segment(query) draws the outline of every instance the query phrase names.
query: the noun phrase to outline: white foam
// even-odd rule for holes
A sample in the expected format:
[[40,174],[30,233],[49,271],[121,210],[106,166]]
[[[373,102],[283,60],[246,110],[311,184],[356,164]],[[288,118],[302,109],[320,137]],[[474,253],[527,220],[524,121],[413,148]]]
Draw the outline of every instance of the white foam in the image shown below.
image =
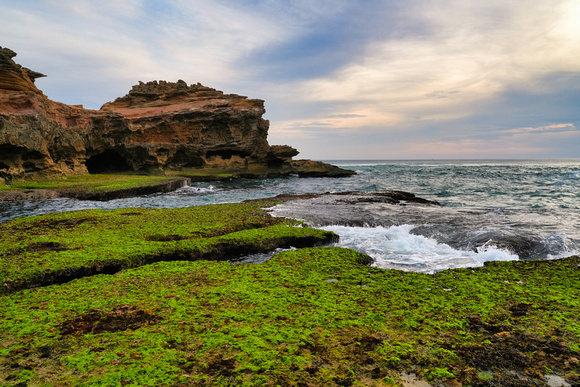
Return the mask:
[[195,187],[187,185],[185,186],[180,188],[175,191],[175,193],[181,194],[202,193],[214,192],[215,188],[211,185],[208,187]]
[[452,268],[474,267],[483,266],[484,261],[501,261],[518,260],[518,256],[506,250],[491,246],[487,246],[476,252],[457,250],[446,244],[439,243],[433,239],[409,233],[416,226],[408,225],[385,227],[361,227],[327,226],[322,229],[334,232],[340,236],[340,240],[335,246],[346,247],[365,253],[375,259],[374,266],[387,269],[394,269],[430,273]]

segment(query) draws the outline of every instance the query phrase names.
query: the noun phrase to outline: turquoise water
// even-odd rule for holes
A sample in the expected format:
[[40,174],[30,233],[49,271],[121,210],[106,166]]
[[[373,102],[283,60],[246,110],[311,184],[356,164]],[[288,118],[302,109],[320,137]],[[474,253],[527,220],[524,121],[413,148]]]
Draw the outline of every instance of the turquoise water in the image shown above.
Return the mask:
[[[346,221],[341,224],[316,224],[323,216],[313,221],[298,208],[279,210],[284,216],[301,217],[314,226],[331,227],[341,235],[342,245],[361,250],[375,257],[379,266],[431,272],[451,267],[476,266],[488,260],[553,258],[576,254],[580,251],[580,159],[567,160],[412,160],[400,161],[378,160],[332,160],[327,162],[358,172],[355,176],[344,178],[302,178],[294,177],[259,180],[238,180],[208,183],[195,183],[176,192],[102,202],[59,199],[17,202],[0,202],[0,222],[17,217],[41,214],[49,212],[96,208],[108,209],[126,207],[172,208],[232,202],[269,197],[284,193],[314,193],[356,191],[401,190],[441,203],[440,209],[427,209],[365,208],[373,220],[366,227],[352,228]],[[530,248],[524,251],[511,248],[509,243],[502,242],[508,237],[512,239],[531,238]]]

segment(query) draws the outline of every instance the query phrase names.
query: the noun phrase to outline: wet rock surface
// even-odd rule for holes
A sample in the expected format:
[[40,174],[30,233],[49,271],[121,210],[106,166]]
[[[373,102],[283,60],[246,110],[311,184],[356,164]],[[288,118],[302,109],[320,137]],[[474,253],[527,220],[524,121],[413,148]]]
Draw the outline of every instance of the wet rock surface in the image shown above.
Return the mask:
[[[493,246],[517,254],[520,259],[545,259],[549,254],[569,248],[563,244],[567,241],[557,237],[561,227],[556,216],[551,216],[548,210],[538,210],[542,216],[532,213],[521,213],[514,209],[506,209],[501,211],[479,208],[445,207],[434,201],[430,201],[402,191],[374,191],[372,192],[349,192],[320,195],[304,195],[288,198],[286,202],[275,207],[273,211],[274,215],[303,220],[312,226],[321,227],[336,225],[352,227],[386,227],[406,225],[413,225],[412,234],[430,238],[459,250],[478,251]],[[539,233],[537,223],[541,218],[543,230],[553,230],[554,234]]]

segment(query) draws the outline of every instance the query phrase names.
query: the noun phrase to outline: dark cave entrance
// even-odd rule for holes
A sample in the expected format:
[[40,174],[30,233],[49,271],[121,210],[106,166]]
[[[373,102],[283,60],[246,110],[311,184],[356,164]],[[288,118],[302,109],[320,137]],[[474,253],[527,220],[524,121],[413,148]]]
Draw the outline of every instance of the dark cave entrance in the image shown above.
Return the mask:
[[232,156],[238,156],[242,158],[249,156],[249,153],[243,151],[226,149],[223,149],[219,150],[211,150],[206,152],[206,158],[210,158],[214,156],[216,156],[220,157],[224,160],[228,160],[232,158]]
[[113,173],[128,172],[132,170],[129,166],[126,159],[113,150],[108,150],[88,158],[85,164],[89,173],[94,174]]
[[280,168],[284,164],[285,160],[277,158],[275,159],[271,159],[267,161],[267,166],[271,168]]

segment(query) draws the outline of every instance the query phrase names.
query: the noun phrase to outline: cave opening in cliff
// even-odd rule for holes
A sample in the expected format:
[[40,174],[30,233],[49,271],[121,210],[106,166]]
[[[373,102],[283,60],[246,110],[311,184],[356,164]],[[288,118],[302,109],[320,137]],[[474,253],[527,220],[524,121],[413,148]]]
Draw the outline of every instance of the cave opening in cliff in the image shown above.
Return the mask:
[[107,151],[97,154],[87,159],[85,164],[89,173],[92,174],[117,173],[132,171],[126,159],[122,157],[119,153],[113,150],[107,150]]
[[202,168],[205,164],[203,158],[187,147],[182,147],[179,149],[177,149],[171,158],[169,158],[166,165],[171,168],[177,168],[175,169],[186,168]]
[[219,150],[215,150],[207,151],[206,154],[206,158],[210,158],[216,156],[220,157],[225,160],[228,160],[232,158],[232,156],[238,156],[242,158],[249,156],[249,153],[243,151],[226,149],[223,149]]
[[285,161],[282,159],[271,159],[273,160],[268,160],[267,165],[270,168],[281,168]]

